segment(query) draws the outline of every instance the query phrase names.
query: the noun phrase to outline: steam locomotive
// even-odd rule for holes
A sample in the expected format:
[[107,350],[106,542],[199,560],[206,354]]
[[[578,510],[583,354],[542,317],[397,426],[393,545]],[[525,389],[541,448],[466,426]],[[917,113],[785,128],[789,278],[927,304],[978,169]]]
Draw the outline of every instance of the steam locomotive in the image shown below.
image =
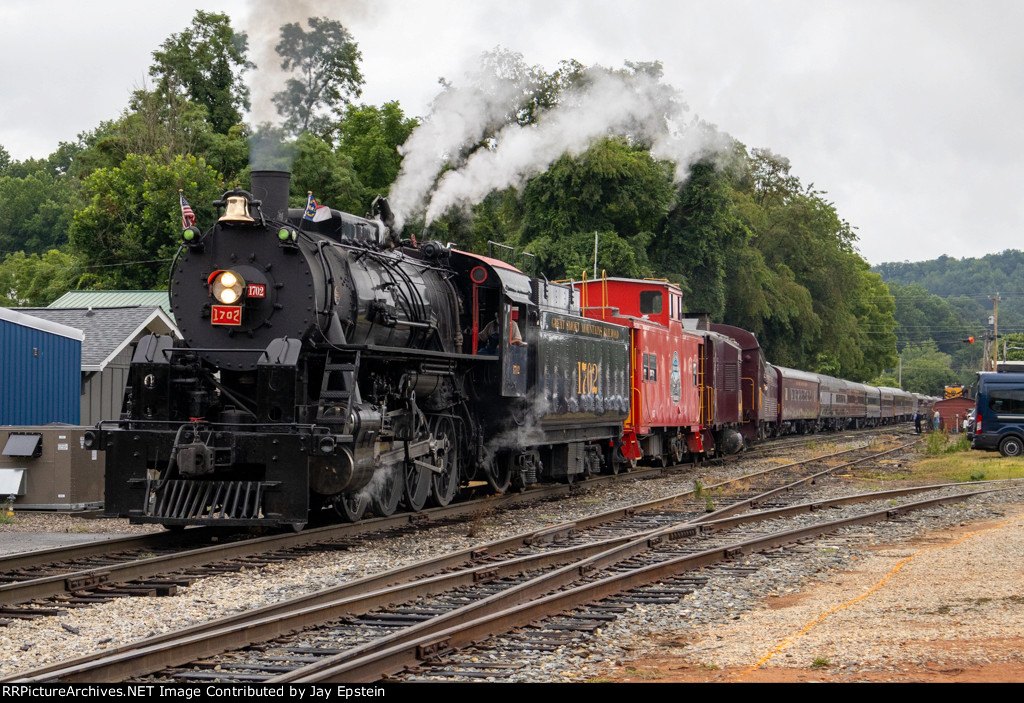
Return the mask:
[[623,327],[583,317],[570,287],[532,278],[505,261],[454,250],[434,241],[411,247],[394,236],[388,202],[379,198],[365,219],[333,210],[311,222],[302,209],[288,208],[289,173],[253,171],[251,191],[232,190],[217,202],[219,220],[205,232],[187,228],[171,271],[170,300],[184,340],[155,334],[141,339],[134,351],[120,421],[101,424],[86,437],[86,445],[106,450],[106,514],[176,528],[192,524],[301,527],[323,510],[354,521],[368,508],[378,515],[450,503],[462,487],[480,487],[496,492],[538,481],[571,481],[585,473],[616,469],[624,460],[617,447],[629,408],[630,339]]
[[667,282],[612,279],[565,285],[528,275],[529,258],[518,268],[504,260],[463,252],[435,241],[418,244],[397,239],[387,201],[379,198],[367,218],[327,209],[313,218],[288,205],[290,175],[283,172],[255,171],[250,191],[231,190],[217,203],[219,220],[205,232],[188,227],[171,271],[170,300],[183,337],[145,336],[135,348],[120,419],[87,432],[86,446],[106,450],[106,514],[174,528],[195,524],[300,528],[321,515],[357,521],[368,509],[377,515],[447,504],[468,489],[499,493],[538,482],[569,482],[597,472],[615,473],[640,461],[659,463],[732,452],[767,436],[908,420],[920,400],[896,389],[882,389],[770,365],[751,333],[724,325],[696,324],[684,314],[681,290]]

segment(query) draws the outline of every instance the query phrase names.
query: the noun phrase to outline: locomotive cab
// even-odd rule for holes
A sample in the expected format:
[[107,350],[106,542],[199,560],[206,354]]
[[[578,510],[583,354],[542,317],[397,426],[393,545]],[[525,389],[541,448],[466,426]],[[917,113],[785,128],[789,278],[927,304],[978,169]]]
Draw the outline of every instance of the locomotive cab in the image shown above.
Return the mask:
[[457,277],[457,283],[469,309],[463,316],[463,353],[477,355],[483,362],[497,360],[497,370],[486,362],[475,377],[479,384],[493,386],[500,397],[524,397],[529,390],[530,356],[530,342],[536,339],[536,307],[530,299],[530,280],[526,275],[503,261],[453,250],[452,261],[455,270],[467,273]]

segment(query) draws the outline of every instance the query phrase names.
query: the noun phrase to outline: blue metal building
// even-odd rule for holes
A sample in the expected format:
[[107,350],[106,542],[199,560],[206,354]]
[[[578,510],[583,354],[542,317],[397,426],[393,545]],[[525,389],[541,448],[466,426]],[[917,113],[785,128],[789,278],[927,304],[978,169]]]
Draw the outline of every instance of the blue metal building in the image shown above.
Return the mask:
[[27,315],[10,308],[0,307],[0,425],[40,425],[56,422],[78,425],[80,421],[81,368],[83,332],[67,326]]

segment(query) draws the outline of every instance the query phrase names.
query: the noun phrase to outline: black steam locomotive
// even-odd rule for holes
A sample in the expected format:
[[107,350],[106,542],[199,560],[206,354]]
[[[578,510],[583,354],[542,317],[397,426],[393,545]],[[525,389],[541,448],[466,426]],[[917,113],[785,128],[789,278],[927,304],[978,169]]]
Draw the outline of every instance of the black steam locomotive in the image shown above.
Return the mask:
[[386,201],[379,199],[366,219],[333,210],[311,222],[302,209],[288,208],[289,173],[253,172],[252,191],[231,190],[217,203],[219,220],[205,232],[188,228],[171,271],[170,299],[184,340],[154,334],[141,340],[135,349],[120,421],[101,424],[86,442],[106,451],[106,514],[174,527],[193,524],[301,526],[325,510],[355,521],[368,508],[378,515],[450,503],[462,488],[478,487],[497,492],[539,480],[571,481],[584,473],[617,469],[617,446],[630,404],[629,343],[625,328],[582,317],[574,289],[530,277],[501,260],[469,254],[432,241],[413,247],[395,237]]

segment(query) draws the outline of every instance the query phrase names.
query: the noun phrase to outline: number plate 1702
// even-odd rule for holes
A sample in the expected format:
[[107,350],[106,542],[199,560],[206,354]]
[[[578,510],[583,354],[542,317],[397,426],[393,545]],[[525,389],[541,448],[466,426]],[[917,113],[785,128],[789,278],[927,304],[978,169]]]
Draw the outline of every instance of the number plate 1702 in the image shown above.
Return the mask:
[[211,324],[220,325],[228,325],[241,326],[241,306],[212,305],[211,310]]

